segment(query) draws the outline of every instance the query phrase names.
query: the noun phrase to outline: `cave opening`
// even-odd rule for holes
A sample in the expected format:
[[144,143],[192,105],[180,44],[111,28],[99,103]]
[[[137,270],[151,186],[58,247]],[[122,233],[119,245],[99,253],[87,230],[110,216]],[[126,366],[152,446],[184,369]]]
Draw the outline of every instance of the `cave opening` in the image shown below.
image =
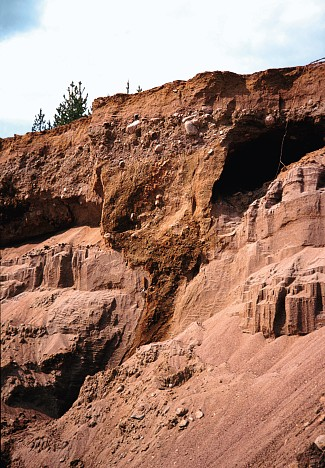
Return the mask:
[[316,124],[311,120],[306,120],[300,122],[290,123],[286,129],[284,125],[267,130],[255,137],[246,136],[246,140],[236,138],[229,144],[227,157],[223,171],[220,178],[214,183],[211,200],[214,203],[219,200],[237,193],[242,193],[255,191],[260,188],[267,182],[274,180],[282,166],[280,163],[280,155],[282,163],[286,166],[301,159],[306,154],[324,147],[324,129],[322,124]]

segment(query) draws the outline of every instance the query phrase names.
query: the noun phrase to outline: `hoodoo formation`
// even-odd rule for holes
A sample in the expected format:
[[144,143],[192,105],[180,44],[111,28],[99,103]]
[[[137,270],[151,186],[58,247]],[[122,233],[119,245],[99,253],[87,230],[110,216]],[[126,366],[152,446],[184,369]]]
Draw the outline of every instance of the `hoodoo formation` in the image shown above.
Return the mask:
[[2,467],[184,467],[325,467],[325,247],[325,64],[321,62],[302,67],[269,70],[248,75],[225,72],[200,73],[189,81],[177,81],[133,95],[122,94],[94,100],[91,115],[55,129],[0,140],[1,262],[1,304]]

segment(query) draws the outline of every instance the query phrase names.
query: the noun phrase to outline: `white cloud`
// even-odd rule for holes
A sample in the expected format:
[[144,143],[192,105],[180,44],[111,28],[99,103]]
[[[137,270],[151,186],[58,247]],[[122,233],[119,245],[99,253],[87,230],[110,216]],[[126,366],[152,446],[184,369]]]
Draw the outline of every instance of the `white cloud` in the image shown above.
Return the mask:
[[62,96],[70,82],[81,80],[89,94],[90,101],[99,96],[125,91],[126,81],[130,79],[131,91],[135,92],[138,85],[145,89],[178,79],[187,79],[202,71],[224,69],[240,73],[247,73],[270,67],[289,66],[306,63],[323,55],[325,7],[323,0],[273,0],[267,1],[247,0],[243,2],[232,0],[225,2],[206,0],[199,3],[192,0],[167,0],[158,3],[147,0],[112,2],[104,0],[46,0],[40,28],[0,42],[0,62],[6,71],[0,78],[0,119],[22,119],[31,122],[41,106],[47,118],[52,118],[56,108],[62,100]]

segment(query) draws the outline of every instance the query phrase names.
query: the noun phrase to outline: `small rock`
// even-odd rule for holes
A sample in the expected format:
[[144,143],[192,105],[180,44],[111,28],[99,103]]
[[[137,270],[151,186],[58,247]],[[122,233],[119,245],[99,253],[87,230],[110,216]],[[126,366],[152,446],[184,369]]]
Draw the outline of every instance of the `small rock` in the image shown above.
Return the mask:
[[273,126],[275,123],[275,118],[270,114],[269,114],[265,117],[265,121],[264,121],[266,126]]
[[144,419],[145,415],[144,413],[133,413],[131,416],[132,419],[140,420]]
[[124,390],[124,386],[122,385],[120,385],[117,389],[116,391],[119,393],[120,393]]
[[179,424],[179,429],[181,430],[185,429],[188,425],[189,423],[188,419],[182,419]]
[[156,152],[154,153],[160,154],[163,150],[163,146],[161,144],[157,144],[155,147],[154,151]]
[[318,436],[314,442],[317,447],[321,450],[324,451],[325,449],[325,435],[323,434],[322,434]]
[[184,407],[178,407],[176,410],[176,415],[179,416],[183,416],[187,414],[188,413],[188,409]]
[[125,163],[124,160],[120,160],[119,162],[119,166],[120,168],[124,168],[125,167]]
[[199,132],[197,127],[194,125],[193,121],[186,121],[184,124],[185,130],[187,134],[188,135],[193,136],[198,135]]
[[140,121],[139,120],[135,120],[135,121],[128,125],[127,124],[126,131],[131,134],[136,132],[136,131],[140,124]]
[[201,419],[204,415],[204,413],[200,410],[199,410],[195,412],[195,418],[197,419]]

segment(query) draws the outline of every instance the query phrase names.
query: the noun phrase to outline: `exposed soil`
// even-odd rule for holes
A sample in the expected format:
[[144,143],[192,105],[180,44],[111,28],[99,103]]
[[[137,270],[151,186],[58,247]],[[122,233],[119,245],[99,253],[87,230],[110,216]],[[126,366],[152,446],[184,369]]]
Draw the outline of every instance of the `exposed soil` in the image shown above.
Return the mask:
[[95,100],[92,115],[53,130],[0,140],[2,172],[0,179],[2,267],[1,308],[2,466],[15,467],[169,467],[189,465],[195,467],[324,467],[324,449],[320,442],[324,429],[325,222],[324,84],[325,64],[321,64],[241,75],[227,72],[202,73],[187,82],[178,81],[134,95],[119,95]]

